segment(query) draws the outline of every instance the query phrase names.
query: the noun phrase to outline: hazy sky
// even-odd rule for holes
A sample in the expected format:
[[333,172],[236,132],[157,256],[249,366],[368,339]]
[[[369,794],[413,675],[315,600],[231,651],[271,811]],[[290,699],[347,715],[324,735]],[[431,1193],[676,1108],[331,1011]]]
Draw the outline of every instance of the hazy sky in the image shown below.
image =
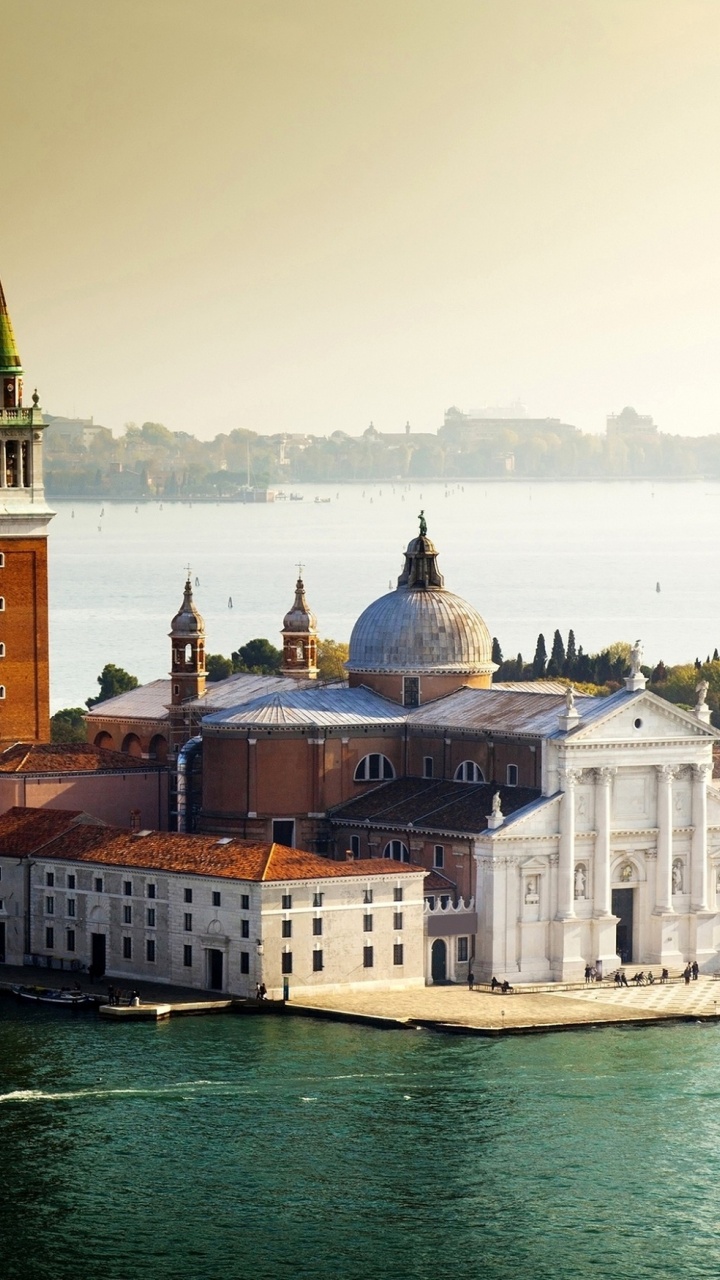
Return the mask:
[[720,430],[720,0],[108,0],[3,0],[2,98],[4,189],[0,209],[0,269],[29,383],[50,412],[90,416],[118,431],[127,420],[154,420],[207,437],[234,428],[361,432],[372,418],[379,430],[435,430],[450,403],[465,409],[521,398],[529,410],[600,431],[607,413],[630,403],[668,430],[687,433]]

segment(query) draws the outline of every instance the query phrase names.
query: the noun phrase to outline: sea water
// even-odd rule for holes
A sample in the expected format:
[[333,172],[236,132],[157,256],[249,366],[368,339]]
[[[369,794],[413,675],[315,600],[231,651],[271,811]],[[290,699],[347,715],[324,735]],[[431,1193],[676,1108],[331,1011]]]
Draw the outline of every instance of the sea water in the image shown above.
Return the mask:
[[720,1275],[720,1031],[713,1025],[612,1029],[489,1040],[291,1019],[226,1016],[118,1026],[89,1016],[17,1008],[5,999],[0,1004],[1,1269],[4,1280],[176,1280],[276,1280],[284,1276],[329,1280],[427,1280],[459,1275],[474,1280],[692,1280]]
[[252,637],[266,637],[279,646],[283,615],[291,607],[299,563],[321,636],[346,641],[361,610],[396,583],[406,544],[418,532],[418,512],[424,511],[447,587],[475,605],[507,655],[532,659],[538,634],[543,631],[549,653],[555,628],[575,631],[576,643],[590,653],[618,640],[643,639],[647,661],[673,663],[703,659],[720,645],[720,592],[715,588],[720,552],[720,483],[705,481],[681,483],[539,483],[481,482],[296,486],[304,500],[266,504],[58,502],[50,529],[51,683],[53,708],[81,705],[97,691],[97,675],[111,661],[145,681],[168,675],[170,620],[180,606],[187,565],[190,569],[196,602],[207,623],[207,652],[228,655]]

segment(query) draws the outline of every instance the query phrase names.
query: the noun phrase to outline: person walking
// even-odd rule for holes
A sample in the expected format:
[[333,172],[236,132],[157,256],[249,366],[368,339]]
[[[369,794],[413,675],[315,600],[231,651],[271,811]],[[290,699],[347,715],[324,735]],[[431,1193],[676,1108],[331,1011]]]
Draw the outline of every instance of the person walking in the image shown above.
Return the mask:
[[471,992],[474,987],[474,975],[472,971],[468,972],[468,988]]

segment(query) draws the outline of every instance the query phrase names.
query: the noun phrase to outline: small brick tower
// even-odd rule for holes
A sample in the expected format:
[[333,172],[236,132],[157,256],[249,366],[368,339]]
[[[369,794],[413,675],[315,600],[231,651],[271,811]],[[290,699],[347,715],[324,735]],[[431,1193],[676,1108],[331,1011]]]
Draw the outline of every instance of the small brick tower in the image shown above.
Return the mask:
[[172,705],[177,706],[191,699],[198,698],[205,692],[206,682],[205,653],[205,622],[193,603],[190,571],[188,567],[182,605],[172,621],[170,636],[172,646],[171,661]]
[[47,530],[54,513],[48,508],[44,495],[42,461],[44,423],[37,393],[32,396],[32,408],[23,407],[22,369],[2,286],[0,283],[0,578],[0,742],[49,742],[49,654],[48,627]]
[[[304,584],[300,575],[296,583],[294,603],[290,611],[285,615],[282,632],[283,640],[283,658],[282,675],[302,679],[316,679],[318,674],[317,661],[317,619],[310,610],[306,600]],[[302,573],[302,564],[297,567]]]

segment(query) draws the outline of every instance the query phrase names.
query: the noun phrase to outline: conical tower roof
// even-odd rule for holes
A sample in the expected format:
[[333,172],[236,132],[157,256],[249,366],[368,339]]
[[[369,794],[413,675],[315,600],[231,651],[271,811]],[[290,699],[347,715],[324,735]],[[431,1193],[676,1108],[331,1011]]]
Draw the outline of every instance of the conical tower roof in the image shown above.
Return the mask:
[[183,601],[179,611],[172,620],[170,636],[204,635],[205,629],[204,620],[195,606],[193,602],[191,581],[189,575],[185,584]]
[[0,281],[0,374],[11,373],[22,373],[22,369],[11,322],[3,289]]

